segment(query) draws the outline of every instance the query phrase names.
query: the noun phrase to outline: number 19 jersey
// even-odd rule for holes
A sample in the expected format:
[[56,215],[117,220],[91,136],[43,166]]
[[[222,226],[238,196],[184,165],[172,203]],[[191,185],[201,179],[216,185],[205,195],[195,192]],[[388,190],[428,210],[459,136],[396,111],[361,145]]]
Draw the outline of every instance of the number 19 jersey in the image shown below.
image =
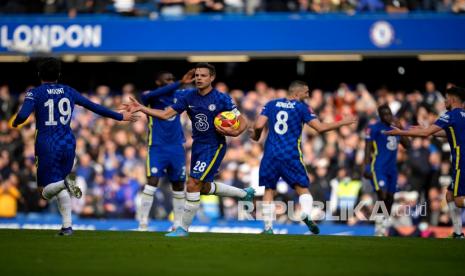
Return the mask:
[[70,87],[65,85],[54,83],[44,83],[38,87],[30,90],[26,94],[25,99],[23,104],[15,119],[14,125],[18,125],[25,121],[32,112],[35,111],[36,123],[35,153],[36,157],[37,175],[38,186],[44,186],[62,180],[70,173],[74,163],[76,141],[70,127],[70,123],[75,103],[104,116],[118,120],[123,120],[122,114],[113,111],[92,102],[81,95],[77,91]]
[[308,187],[310,183],[307,174],[303,160],[300,144],[303,126],[307,123],[316,118],[316,116],[310,112],[309,108],[305,103],[295,100],[289,100],[284,98],[282,99],[273,100],[266,104],[260,114],[268,118],[269,133],[266,141],[264,155],[261,161],[259,172],[259,185],[269,189],[276,189],[277,183],[280,177],[289,185],[293,187],[297,185],[304,187]]

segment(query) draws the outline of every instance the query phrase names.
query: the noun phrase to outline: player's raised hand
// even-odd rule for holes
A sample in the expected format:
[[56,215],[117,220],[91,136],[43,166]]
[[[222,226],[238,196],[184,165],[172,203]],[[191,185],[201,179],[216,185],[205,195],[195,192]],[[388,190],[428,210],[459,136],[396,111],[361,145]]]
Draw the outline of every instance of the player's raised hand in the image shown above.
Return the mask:
[[181,83],[186,84],[192,83],[194,80],[195,69],[193,69],[189,70],[183,77],[182,76]]
[[145,107],[137,101],[137,100],[130,96],[129,99],[130,99],[130,103],[128,103],[130,107],[130,111],[133,113],[139,111],[140,111]]

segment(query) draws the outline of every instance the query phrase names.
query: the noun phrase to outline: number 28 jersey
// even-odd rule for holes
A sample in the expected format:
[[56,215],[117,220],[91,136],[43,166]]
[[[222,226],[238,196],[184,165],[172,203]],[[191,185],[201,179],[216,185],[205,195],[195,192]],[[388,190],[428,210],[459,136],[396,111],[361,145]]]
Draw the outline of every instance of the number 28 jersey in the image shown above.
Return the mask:
[[289,100],[285,98],[269,101],[263,108],[261,115],[266,116],[268,120],[269,133],[265,143],[265,147],[264,158],[289,159],[302,158],[301,145],[300,147],[303,125],[317,118],[306,104],[297,100]]
[[191,89],[183,91],[183,96],[179,98],[177,102],[171,106],[179,115],[186,110],[192,123],[193,143],[199,143],[216,145],[225,143],[225,137],[216,131],[214,124],[214,118],[220,113],[224,111],[233,111],[238,117],[240,113],[229,95],[222,93],[215,89],[205,95],[200,95],[198,89]]
[[387,170],[392,169],[397,170],[397,159],[398,145],[400,140],[400,136],[387,136],[382,132],[392,130],[392,127],[381,122],[376,123],[368,126],[366,133],[366,142],[373,144],[372,160],[375,169],[380,169]]

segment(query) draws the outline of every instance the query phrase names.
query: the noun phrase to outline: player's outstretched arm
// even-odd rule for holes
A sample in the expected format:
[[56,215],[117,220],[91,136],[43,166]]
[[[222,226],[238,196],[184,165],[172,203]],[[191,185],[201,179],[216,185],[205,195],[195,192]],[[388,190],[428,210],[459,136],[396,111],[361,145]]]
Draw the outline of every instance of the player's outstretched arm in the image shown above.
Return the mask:
[[181,80],[165,86],[158,88],[154,90],[143,93],[142,92],[141,99],[143,103],[145,103],[151,99],[159,97],[163,95],[174,93],[175,91],[181,87],[181,85],[186,84],[192,83],[194,79],[194,74],[195,70],[191,69],[185,74]]
[[132,121],[132,122],[136,121],[140,117],[131,112],[125,111],[121,113],[117,112],[116,112],[101,105],[95,103],[91,101],[77,92],[78,91],[74,91],[74,93],[75,103],[95,113],[100,115],[101,116],[111,118],[115,120],[122,121]]
[[407,130],[403,130],[395,128],[395,129],[388,131],[384,132],[385,135],[396,135],[400,136],[421,137],[427,137],[432,135],[442,130],[442,128],[434,124],[426,128],[412,128]]
[[260,115],[251,130],[250,138],[255,141],[257,141],[259,140],[264,129],[268,121],[268,117],[264,116],[265,115]]
[[128,111],[132,113],[139,111],[143,112],[147,115],[159,118],[165,120],[166,120],[176,115],[178,113],[171,106],[163,110],[153,109],[147,107],[141,104],[136,100],[134,98],[130,97],[130,103],[123,104],[123,107],[125,107],[127,112]]
[[342,120],[338,122],[326,123],[322,123],[319,119],[315,119],[308,122],[307,124],[318,132],[321,133],[337,129],[343,126],[353,124],[357,122],[357,120],[355,117],[351,117]]
[[34,108],[34,102],[26,99],[21,107],[14,120],[12,124],[12,126],[16,128],[17,127],[23,123],[30,115],[33,112]]
[[[411,145],[410,140],[405,136],[401,136],[400,138],[400,142],[405,149],[409,149]],[[402,127],[400,121],[397,119],[395,119],[392,124],[393,124],[394,127],[401,129]]]
[[236,137],[243,133],[248,127],[248,121],[243,115],[239,115],[238,118],[239,122],[239,126],[237,129],[229,128],[230,127],[227,128],[220,126],[215,125],[216,128],[218,132],[225,136],[229,136]]
[[[444,130],[440,130],[442,131],[439,131],[433,134],[434,137],[445,138],[447,138],[447,135],[445,131]],[[422,129],[425,127],[418,125],[414,125],[409,128],[413,129]]]

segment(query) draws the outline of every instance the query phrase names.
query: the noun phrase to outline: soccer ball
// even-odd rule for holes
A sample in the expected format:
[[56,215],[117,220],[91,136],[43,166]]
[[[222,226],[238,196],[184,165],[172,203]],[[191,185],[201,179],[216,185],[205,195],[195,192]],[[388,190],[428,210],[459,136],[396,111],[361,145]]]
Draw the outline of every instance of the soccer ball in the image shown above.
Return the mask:
[[220,113],[215,117],[214,122],[215,126],[230,127],[236,129],[238,128],[240,123],[237,117],[234,112],[229,111],[225,111]]

